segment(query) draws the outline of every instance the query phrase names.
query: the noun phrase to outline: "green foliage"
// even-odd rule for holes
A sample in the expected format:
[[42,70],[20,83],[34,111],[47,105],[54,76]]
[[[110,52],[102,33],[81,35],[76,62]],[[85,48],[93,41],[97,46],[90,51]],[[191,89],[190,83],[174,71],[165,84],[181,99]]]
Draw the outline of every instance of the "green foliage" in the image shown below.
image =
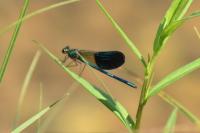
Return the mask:
[[171,73],[163,79],[153,87],[150,91],[147,96],[147,99],[150,98],[150,97],[155,95],[163,89],[169,85],[173,83],[186,75],[187,75],[193,71],[199,68],[200,68],[200,58],[198,59],[197,59],[194,61],[182,67]]
[[28,14],[22,18],[12,23],[1,30],[0,31],[0,36],[4,34],[10,30],[19,23],[20,23],[29,19],[35,16],[46,12],[62,6],[73,3],[78,1],[80,0],[64,0],[66,1],[62,1],[51,5],[40,9]]
[[7,50],[6,54],[3,60],[3,62],[0,69],[0,83],[2,80],[7,67],[9,60],[13,50],[14,46],[16,42],[17,37],[18,35],[23,21],[22,20],[25,15],[28,8],[29,2],[29,0],[24,0],[24,5],[22,11],[21,10],[20,15],[18,21],[19,21],[16,25],[15,29],[11,38],[8,49]]
[[115,114],[127,128],[130,132],[134,128],[135,124],[131,117],[123,106],[116,100],[112,98],[112,97],[102,90],[93,85],[78,75],[69,70],[62,62],[49,51],[43,45],[36,41],[33,42],[37,44],[38,44],[49,57],[53,60],[67,73],[84,87],[91,95],[95,96],[95,98],[105,105],[105,106]]
[[[130,40],[126,34],[122,29],[106,10],[100,2],[99,0],[95,0],[100,8],[114,27],[120,34],[127,44],[132,50],[135,55],[139,58],[144,65],[145,69],[144,76],[144,80],[141,93],[138,109],[136,116],[136,124],[135,129],[139,129],[143,110],[144,107],[150,97],[157,94],[163,89],[167,86],[186,75],[199,68],[200,64],[199,59],[198,59],[191,63],[181,68],[170,74],[165,78],[162,80],[150,90],[151,84],[152,79],[153,81],[153,75],[154,67],[159,52],[160,54],[161,50],[164,46],[167,41],[171,36],[186,20],[190,20],[191,18],[196,17],[200,15],[199,11],[193,13],[187,17],[183,17],[189,8],[193,1],[194,0],[173,0],[162,21],[161,22],[159,27],[154,41],[153,50],[153,55],[151,58],[150,55],[147,64],[139,51],[136,47],[134,43]],[[192,113],[176,102],[172,101],[169,102],[172,104],[176,107],[181,109],[181,110],[188,118],[199,120],[193,115],[191,115]],[[166,99],[164,96],[164,100],[168,100],[171,98]]]
[[161,22],[157,32],[156,37],[154,41],[154,47],[153,45],[154,55],[157,55],[158,53],[164,45],[174,31],[181,25],[183,21],[181,21],[177,23],[177,21],[181,20],[184,16],[184,15],[192,3],[193,0],[173,0],[171,4],[171,5],[166,13],[166,14]]
[[177,116],[178,109],[176,107],[172,112],[168,120],[164,129],[163,133],[173,133],[175,127]]
[[12,131],[11,133],[19,133],[23,131],[25,129],[31,125],[47,113],[56,105],[62,100],[63,100],[64,97],[62,97],[62,98],[54,102],[54,103],[47,107],[42,110],[33,116],[23,123],[17,127],[13,130]]
[[[158,95],[168,103],[175,108],[170,117],[166,125],[164,133],[171,132],[175,125],[177,110],[181,112],[190,119],[190,120],[200,126],[200,120],[186,108],[177,101],[162,91],[164,89],[171,84],[185,76],[196,70],[200,67],[200,58],[180,68],[169,74],[159,82],[153,86],[152,84],[154,69],[157,59],[159,54],[166,44],[167,40],[171,37],[174,32],[188,20],[191,20],[192,18],[200,16],[200,11],[196,11],[192,13],[188,16],[184,16],[187,12],[193,0],[173,0],[163,19],[161,21],[156,34],[153,45],[153,55],[148,57],[147,63],[143,56],[132,41],[125,32],[106,10],[99,0],[95,0],[100,9],[105,15],[111,23],[112,25],[124,40],[128,46],[141,62],[144,66],[144,79],[137,111],[136,117],[136,121],[134,121],[124,107],[116,100],[111,96],[102,90],[87,81],[71,71],[67,68],[50,52],[46,48],[41,45],[40,46],[51,59],[55,61],[61,68],[79,83],[92,95],[103,104],[118,117],[127,129],[131,132],[134,130],[139,130],[140,126],[143,110],[146,104],[152,96]],[[0,83],[2,79],[5,72],[17,38],[21,26],[24,21],[34,16],[45,12],[64,5],[78,1],[79,0],[70,0],[57,3],[31,13],[25,16],[29,4],[29,0],[25,0],[23,8],[21,12],[18,20],[0,31],[0,35],[6,32],[10,29],[16,26],[14,31],[7,51],[0,70]],[[52,109],[58,103],[63,100],[64,96],[51,105],[36,114],[13,130],[12,133],[16,133],[22,131],[29,126],[39,119]],[[21,88],[26,88],[30,80],[31,74],[26,73],[29,75],[24,82],[26,84]],[[24,98],[25,94],[23,90],[23,94],[20,98],[20,106]],[[41,44],[36,42],[34,43]]]
[[146,65],[146,63],[142,55],[135,45],[131,40],[126,34],[123,30],[111,16],[106,10],[100,2],[99,0],[96,0],[96,2],[102,11],[106,16],[112,24],[115,29],[119,32],[120,36],[124,39],[126,43],[133,52],[137,57],[143,64],[145,67]]
[[198,126],[200,126],[200,121],[197,116],[196,116],[190,111],[185,107],[182,105],[176,100],[170,96],[166,93],[162,91],[158,94],[164,101],[165,101],[169,104],[175,108],[177,108],[179,111],[180,112],[184,115],[192,122]]

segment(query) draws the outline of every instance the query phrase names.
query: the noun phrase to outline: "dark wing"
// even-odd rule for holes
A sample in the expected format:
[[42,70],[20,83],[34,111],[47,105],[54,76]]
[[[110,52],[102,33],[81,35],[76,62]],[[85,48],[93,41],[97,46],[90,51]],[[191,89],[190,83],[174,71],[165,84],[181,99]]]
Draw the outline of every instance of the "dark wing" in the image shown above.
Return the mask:
[[[85,58],[88,62],[88,65],[108,76],[113,78],[121,82],[126,84],[131,87],[136,88],[138,87],[133,83],[119,77],[115,75],[111,74],[103,69],[108,69],[106,70],[113,69],[114,69],[120,66],[124,63],[125,59],[125,58],[124,54],[118,51],[111,51],[99,52],[95,52],[89,51],[79,50],[79,54]],[[83,62],[85,62],[80,58],[79,60]]]
[[121,66],[125,61],[125,57],[123,53],[119,51],[108,51],[98,52],[83,50],[79,50],[79,54],[84,57],[87,61],[98,66],[98,67],[102,69],[109,70],[114,69]]
[[124,65],[125,59],[125,57],[123,53],[119,51],[106,51],[104,52],[98,52],[94,53],[95,62],[96,64],[99,68],[107,70],[114,69],[121,66],[123,63]]

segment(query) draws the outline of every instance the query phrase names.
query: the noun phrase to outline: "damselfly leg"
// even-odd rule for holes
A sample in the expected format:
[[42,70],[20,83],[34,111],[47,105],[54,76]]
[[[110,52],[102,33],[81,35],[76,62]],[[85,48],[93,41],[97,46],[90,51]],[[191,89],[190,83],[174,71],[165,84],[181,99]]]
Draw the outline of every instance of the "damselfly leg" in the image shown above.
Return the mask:
[[[66,65],[64,66],[69,67],[75,67],[80,66],[79,69],[80,67],[79,72],[78,74],[80,77],[83,72],[86,66],[86,64],[82,63],[80,63],[82,62],[78,60],[74,58],[75,59],[71,59],[71,61]],[[65,56],[63,60],[61,60],[63,64],[67,62],[69,58],[68,56]],[[83,64],[83,68],[82,66]]]
[[69,58],[68,56],[64,56],[64,59],[63,60],[59,60],[64,64]]

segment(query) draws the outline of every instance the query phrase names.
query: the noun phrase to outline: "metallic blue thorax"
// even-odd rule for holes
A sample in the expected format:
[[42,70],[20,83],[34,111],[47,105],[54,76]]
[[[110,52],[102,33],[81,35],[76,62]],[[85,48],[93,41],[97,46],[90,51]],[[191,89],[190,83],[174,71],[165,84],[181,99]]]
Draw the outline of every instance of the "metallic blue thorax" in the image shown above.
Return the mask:
[[73,59],[75,59],[79,58],[79,54],[78,56],[77,51],[76,49],[72,49],[68,51],[68,56]]

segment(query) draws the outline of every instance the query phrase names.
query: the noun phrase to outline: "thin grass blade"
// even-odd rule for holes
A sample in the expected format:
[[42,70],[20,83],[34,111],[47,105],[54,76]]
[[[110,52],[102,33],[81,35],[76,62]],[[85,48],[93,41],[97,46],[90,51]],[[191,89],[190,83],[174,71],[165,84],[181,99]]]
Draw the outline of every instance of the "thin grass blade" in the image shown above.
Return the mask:
[[63,100],[65,96],[56,101],[52,104],[39,112],[33,116],[23,123],[13,130],[11,133],[19,133],[23,131],[25,129],[31,125],[43,116],[48,112],[56,105],[61,101]]
[[38,44],[52,60],[54,60],[58,65],[74,79],[78,82],[92,95],[98,100],[102,103],[118,117],[127,129],[128,129],[131,133],[133,129],[135,125],[135,124],[131,117],[126,110],[119,102],[114,99],[109,95],[102,90],[91,84],[87,81],[78,75],[71,71],[66,67],[62,64],[62,62],[49,51],[41,44],[36,41],[33,42],[37,44]]
[[168,75],[153,87],[149,92],[147,96],[147,99],[157,94],[162,90],[169,85],[173,83],[179,79],[194,71],[195,70],[199,69],[200,67],[200,58],[197,59],[190,63],[180,68]]
[[52,10],[59,7],[72,3],[80,1],[78,0],[65,0],[60,2],[59,2],[55,4],[53,4],[49,6],[43,8],[35,11],[31,13],[26,15],[26,16],[19,20],[16,20],[18,21],[12,23],[4,28],[2,28],[2,30],[0,32],[0,36],[12,29],[15,25],[23,21],[25,21],[35,16],[46,12],[50,10]]
[[49,115],[48,113],[48,118],[47,116],[41,124],[40,127],[40,132],[42,133],[46,133],[49,128],[50,123],[52,123],[53,119],[55,119],[60,113],[64,108],[65,107],[67,102],[74,93],[75,92],[77,91],[77,87],[80,85],[75,81],[74,82],[71,86],[67,88],[67,92],[65,93],[66,97],[61,101],[59,102],[61,103],[57,104],[56,108],[53,109],[50,113]]
[[22,23],[23,22],[22,19],[25,15],[27,11],[29,3],[29,0],[24,0],[24,3],[22,11],[20,13],[19,19],[17,19],[21,21],[20,22],[16,24],[16,26],[11,38],[8,49],[7,50],[6,54],[3,60],[3,62],[0,69],[0,82],[2,82],[3,77],[7,67],[8,63],[14,47],[16,42],[17,37],[19,33]]
[[[184,115],[193,123],[200,127],[200,119],[196,116],[189,110],[182,105],[182,104],[172,97],[163,91],[160,91],[158,94],[159,97],[166,102],[175,108],[179,108],[177,109]],[[138,79],[138,83],[141,82],[140,84],[142,84],[142,79],[137,77]],[[129,74],[133,75],[134,76],[136,75],[131,73],[133,72],[129,71]],[[199,37],[200,39],[200,34]]]
[[114,27],[119,33],[123,39],[124,39],[126,43],[133,52],[142,63],[145,67],[146,65],[146,63],[142,55],[139,50],[138,50],[136,46],[126,34],[123,30],[112,17],[106,10],[103,6],[99,0],[96,0],[96,2],[102,11],[110,21]]
[[187,20],[195,17],[199,17],[200,15],[200,11],[196,11],[192,13],[188,16],[184,18],[183,19],[183,20]]
[[18,123],[19,122],[21,109],[24,101],[24,97],[25,98],[28,87],[29,84],[32,77],[34,71],[36,67],[38,62],[41,55],[41,51],[38,50],[33,58],[33,59],[26,75],[22,85],[20,94],[18,103],[17,108],[16,116],[14,122],[13,127],[15,128]]
[[175,108],[178,108],[179,111],[185,115],[188,119],[199,127],[200,127],[200,119],[196,116],[190,111],[186,108],[180,103],[176,100],[170,96],[166,93],[162,91],[158,94],[164,101],[165,101],[169,104]]
[[[40,87],[39,100],[39,105],[38,110],[41,110],[42,109],[43,97],[43,88],[42,83],[40,83]],[[41,119],[38,119],[37,128],[37,133],[41,133],[40,126],[41,128]]]
[[178,109],[176,107],[172,112],[168,120],[164,129],[163,133],[173,133],[174,131],[175,126],[176,122]]

